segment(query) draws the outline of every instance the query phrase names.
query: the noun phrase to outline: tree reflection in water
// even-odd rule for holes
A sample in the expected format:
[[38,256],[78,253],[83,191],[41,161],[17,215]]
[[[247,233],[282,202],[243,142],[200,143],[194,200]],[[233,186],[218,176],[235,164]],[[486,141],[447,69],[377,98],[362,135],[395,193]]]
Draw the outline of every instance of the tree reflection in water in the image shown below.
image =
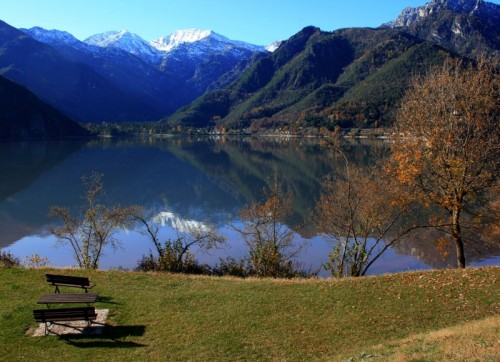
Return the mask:
[[[27,256],[33,254],[32,246],[23,248],[21,244],[36,245],[41,249],[48,248],[43,242],[49,220],[46,215],[51,205],[62,205],[73,207],[79,203],[81,176],[94,172],[102,173],[109,203],[124,205],[139,204],[153,213],[168,212],[181,219],[210,223],[221,229],[235,220],[240,209],[260,199],[263,187],[271,185],[273,173],[279,175],[287,189],[294,195],[293,214],[287,221],[288,226],[297,231],[297,237],[311,241],[319,236],[307,218],[319,195],[322,177],[339,167],[339,160],[314,138],[171,137],[159,139],[98,139],[85,144],[78,142],[47,143],[41,147],[24,143],[12,143],[0,146],[9,152],[0,153],[0,167],[11,175],[1,177],[0,224],[2,249],[17,242],[16,250],[24,250]],[[398,254],[415,255],[427,264],[436,267],[446,266],[425,234],[393,247]],[[123,253],[107,253],[110,260],[107,265],[133,267],[143,254],[147,253],[150,244],[145,241],[143,245],[133,238],[124,234]],[[352,163],[361,167],[373,162],[383,154],[386,145],[381,141],[356,140],[348,153]],[[498,250],[479,248],[473,255],[468,256],[470,261],[499,255]],[[308,253],[319,258],[327,256],[322,250]],[[236,245],[227,252],[238,253]],[[163,235],[168,238],[168,224]]]

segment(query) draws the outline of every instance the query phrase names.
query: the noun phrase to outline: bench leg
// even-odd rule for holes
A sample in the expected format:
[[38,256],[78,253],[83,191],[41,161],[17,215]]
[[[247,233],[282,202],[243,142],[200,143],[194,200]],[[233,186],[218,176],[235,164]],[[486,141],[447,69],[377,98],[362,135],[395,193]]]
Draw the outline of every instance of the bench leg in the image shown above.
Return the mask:
[[53,293],[60,293],[59,287],[60,286],[56,285],[55,292]]

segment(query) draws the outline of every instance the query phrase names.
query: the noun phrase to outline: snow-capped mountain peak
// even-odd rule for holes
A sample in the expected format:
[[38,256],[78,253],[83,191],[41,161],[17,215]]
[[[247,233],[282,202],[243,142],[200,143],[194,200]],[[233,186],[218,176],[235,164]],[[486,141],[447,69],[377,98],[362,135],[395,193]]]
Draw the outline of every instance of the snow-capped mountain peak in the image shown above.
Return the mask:
[[182,45],[192,45],[206,43],[207,51],[210,47],[214,50],[219,50],[224,49],[228,46],[236,48],[246,49],[252,51],[265,51],[264,47],[255,45],[241,41],[231,40],[211,30],[191,29],[187,29],[185,30],[178,30],[171,34],[152,41],[149,44],[156,49],[165,53],[168,53]]
[[139,36],[124,29],[120,31],[112,31],[94,35],[84,40],[85,43],[103,48],[112,47],[120,49],[132,54],[137,55],[151,57],[157,56],[158,52]]
[[93,35],[84,40],[85,43],[97,46],[104,47],[111,46],[115,44],[128,38],[133,38],[133,34],[124,29],[120,31],[111,31],[103,33]]
[[149,44],[158,50],[165,52],[168,52],[179,45],[183,43],[192,43],[198,41],[207,37],[214,33],[210,30],[192,29],[188,29],[184,30],[178,30],[171,34],[152,41]]

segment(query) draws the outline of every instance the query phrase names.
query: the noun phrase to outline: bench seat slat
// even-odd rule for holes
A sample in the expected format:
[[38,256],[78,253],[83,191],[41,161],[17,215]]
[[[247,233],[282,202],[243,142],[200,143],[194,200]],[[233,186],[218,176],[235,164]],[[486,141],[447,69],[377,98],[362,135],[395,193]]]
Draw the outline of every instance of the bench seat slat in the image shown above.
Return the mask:
[[40,323],[51,322],[73,321],[92,321],[96,319],[98,317],[94,317],[90,316],[87,318],[80,316],[54,316],[52,317],[45,317],[35,318],[35,321]]
[[48,309],[41,309],[33,310],[33,314],[36,322],[40,322],[47,323],[45,322],[66,321],[71,321],[80,320],[91,321],[97,319],[97,314],[94,307],[79,307],[77,308],[70,308]]

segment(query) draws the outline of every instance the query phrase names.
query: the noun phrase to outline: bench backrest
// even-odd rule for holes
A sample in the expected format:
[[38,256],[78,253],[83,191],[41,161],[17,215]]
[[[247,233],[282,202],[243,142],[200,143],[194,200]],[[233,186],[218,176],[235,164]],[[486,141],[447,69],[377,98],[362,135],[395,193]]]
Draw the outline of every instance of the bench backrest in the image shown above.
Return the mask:
[[97,319],[97,315],[94,307],[76,307],[72,308],[67,308],[45,309],[41,309],[33,310],[33,314],[36,322],[65,321],[72,320],[84,320],[88,321]]
[[77,285],[83,287],[89,286],[90,284],[89,279],[88,277],[84,277],[68,276],[60,275],[46,274],[47,282],[52,284],[54,285],[58,284]]

